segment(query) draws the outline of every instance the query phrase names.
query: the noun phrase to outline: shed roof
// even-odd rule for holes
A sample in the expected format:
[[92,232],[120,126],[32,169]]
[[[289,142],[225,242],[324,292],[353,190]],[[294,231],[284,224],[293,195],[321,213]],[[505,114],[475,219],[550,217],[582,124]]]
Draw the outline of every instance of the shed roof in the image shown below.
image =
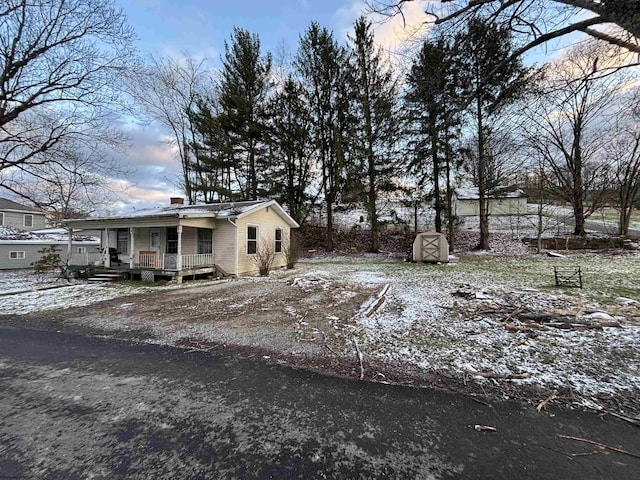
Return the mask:
[[[527,194],[522,190],[514,186],[510,187],[504,186],[496,186],[488,193],[488,198],[520,198],[527,197]],[[465,187],[463,188],[455,188],[455,194],[459,200],[479,200],[479,191],[478,187]]]

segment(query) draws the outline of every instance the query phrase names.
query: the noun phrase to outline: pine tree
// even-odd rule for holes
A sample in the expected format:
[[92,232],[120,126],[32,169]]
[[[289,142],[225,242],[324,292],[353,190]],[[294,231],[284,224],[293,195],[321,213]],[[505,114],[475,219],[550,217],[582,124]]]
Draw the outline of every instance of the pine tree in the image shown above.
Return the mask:
[[346,49],[338,44],[331,33],[314,22],[300,39],[300,43],[294,64],[300,76],[310,104],[313,142],[322,176],[321,187],[327,211],[327,242],[326,247],[329,251],[334,249],[333,234],[333,209],[340,197],[345,181],[346,140],[349,136],[344,130],[349,122],[346,90],[347,54]]
[[271,179],[270,194],[274,195],[280,202],[286,206],[290,215],[299,223],[303,223],[307,213],[307,205],[310,200],[309,188],[312,180],[312,158],[311,117],[305,91],[299,82],[289,76],[284,83],[281,91],[277,92],[271,100],[269,112],[270,120],[270,143],[273,161]]
[[258,199],[263,183],[263,176],[268,168],[268,156],[264,139],[265,129],[265,111],[270,84],[269,79],[272,63],[270,53],[262,57],[259,37],[239,28],[235,28],[232,35],[231,44],[225,42],[225,54],[222,60],[223,66],[219,94],[221,109],[220,122],[229,137],[232,150],[234,180],[242,198],[253,200]]
[[469,107],[475,118],[477,129],[477,179],[479,194],[480,226],[480,240],[478,248],[482,250],[489,249],[489,210],[488,195],[498,185],[493,182],[488,182],[489,151],[487,137],[490,131],[490,120],[502,107],[515,99],[522,90],[527,80],[527,71],[518,58],[505,62],[511,55],[513,48],[511,35],[507,29],[497,27],[481,19],[474,18],[469,21],[465,30],[457,36],[458,55],[462,65],[461,71],[465,73],[465,81],[470,101]]
[[[451,145],[454,139],[455,130],[460,121],[460,106],[458,101],[460,89],[457,60],[450,41],[440,35],[434,41],[425,41],[412,65],[407,78],[408,88],[405,97],[405,110],[412,139],[410,143],[412,156],[408,164],[409,169],[417,176],[420,184],[425,184],[429,178],[433,184],[433,193],[435,216],[435,230],[442,233],[443,215],[448,219],[449,240],[453,240],[453,231],[454,215],[452,211],[452,173],[454,165]],[[441,184],[444,175],[446,184],[444,196]]]
[[379,218],[378,201],[381,192],[398,190],[393,180],[396,169],[396,161],[394,148],[398,139],[400,128],[397,109],[397,86],[391,67],[385,64],[381,49],[376,48],[371,23],[361,16],[354,24],[354,36],[349,38],[352,44],[351,69],[353,80],[351,84],[354,107],[354,149],[356,170],[360,173],[359,179],[362,183],[362,194],[371,227],[371,237],[370,250],[376,253],[379,249]]

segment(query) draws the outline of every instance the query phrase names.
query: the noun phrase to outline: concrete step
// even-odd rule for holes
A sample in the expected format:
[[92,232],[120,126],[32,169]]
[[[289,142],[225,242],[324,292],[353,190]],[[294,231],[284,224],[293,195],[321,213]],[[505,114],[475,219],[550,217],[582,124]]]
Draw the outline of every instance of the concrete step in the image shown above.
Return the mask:
[[89,278],[88,277],[88,282],[113,282],[122,280],[126,279],[124,275],[120,273],[98,273]]

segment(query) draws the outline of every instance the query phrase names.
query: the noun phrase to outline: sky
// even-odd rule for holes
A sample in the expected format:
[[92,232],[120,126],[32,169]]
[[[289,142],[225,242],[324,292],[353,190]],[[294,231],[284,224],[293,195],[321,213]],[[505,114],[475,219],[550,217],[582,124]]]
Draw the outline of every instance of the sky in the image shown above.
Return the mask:
[[[244,28],[259,35],[264,52],[269,51],[275,55],[283,46],[291,52],[296,51],[299,38],[313,21],[332,30],[339,40],[345,40],[355,20],[365,9],[364,0],[223,0],[116,0],[125,13],[138,38],[137,45],[141,55],[182,57],[185,53],[196,59],[203,59],[214,68],[220,66],[220,57],[224,50],[224,42],[229,40],[234,27]],[[168,142],[170,135],[161,125],[144,123],[131,117],[123,121],[124,128],[130,139],[129,149],[116,157],[129,171],[126,177],[114,181],[118,188],[126,187],[126,191],[120,194],[121,201],[113,208],[124,211],[163,205],[169,203],[169,197],[182,194],[175,185],[181,172],[178,158]],[[393,50],[401,43],[402,36],[411,31],[425,19],[422,2],[413,2],[405,13],[406,29],[399,17],[384,23],[376,24],[376,37],[381,46]]]

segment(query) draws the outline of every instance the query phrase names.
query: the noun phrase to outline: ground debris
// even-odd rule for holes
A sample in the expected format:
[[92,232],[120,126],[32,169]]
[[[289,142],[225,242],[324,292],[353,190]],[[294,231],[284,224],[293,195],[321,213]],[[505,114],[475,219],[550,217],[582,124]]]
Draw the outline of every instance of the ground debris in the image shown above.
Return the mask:
[[495,427],[491,426],[481,425],[478,424],[474,425],[474,430],[477,431],[487,431],[496,432],[497,430]]

